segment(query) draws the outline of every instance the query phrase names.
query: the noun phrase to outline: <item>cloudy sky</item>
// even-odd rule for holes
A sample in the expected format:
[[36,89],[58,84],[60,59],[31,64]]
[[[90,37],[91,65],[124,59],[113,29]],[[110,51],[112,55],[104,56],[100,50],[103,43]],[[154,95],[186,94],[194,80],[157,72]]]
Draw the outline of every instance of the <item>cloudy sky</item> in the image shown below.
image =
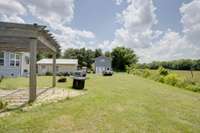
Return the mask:
[[93,49],[100,48],[104,50],[104,51],[109,50],[117,46],[125,46],[133,49],[140,58],[140,62],[150,62],[154,60],[171,60],[185,58],[200,58],[200,0],[0,0],[0,20],[4,21],[24,23],[36,23],[49,26],[48,27],[54,34],[63,49],[70,48],[68,47],[79,48],[84,47]]

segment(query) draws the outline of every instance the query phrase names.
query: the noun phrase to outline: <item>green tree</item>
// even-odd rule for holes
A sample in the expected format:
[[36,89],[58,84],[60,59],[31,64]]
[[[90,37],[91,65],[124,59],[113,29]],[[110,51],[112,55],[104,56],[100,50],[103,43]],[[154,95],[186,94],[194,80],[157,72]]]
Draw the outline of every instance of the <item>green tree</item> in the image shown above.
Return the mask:
[[106,51],[104,55],[107,57],[111,57],[111,52],[110,51]]
[[95,49],[95,57],[98,57],[103,55],[102,50],[100,49]]
[[120,71],[125,71],[126,64],[127,65],[136,64],[138,60],[138,58],[134,52],[134,51],[129,48],[121,47],[117,47],[113,49],[111,54],[112,56],[112,65],[113,69]]
[[77,49],[70,48],[66,50],[65,51],[63,57],[63,58],[74,59],[78,59],[79,66],[85,66],[89,68],[91,68],[93,61],[93,60],[95,56],[94,50],[93,52],[91,49],[86,50],[85,48]]

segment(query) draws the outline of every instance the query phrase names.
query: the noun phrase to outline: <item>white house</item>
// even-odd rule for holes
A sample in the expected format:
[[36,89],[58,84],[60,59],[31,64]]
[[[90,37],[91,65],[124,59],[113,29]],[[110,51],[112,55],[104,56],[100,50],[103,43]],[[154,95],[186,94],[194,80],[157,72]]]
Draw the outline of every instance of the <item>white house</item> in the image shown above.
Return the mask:
[[[78,60],[76,59],[56,59],[56,72],[59,73],[63,73],[76,71],[78,66]],[[53,66],[52,67],[53,61],[52,59],[43,59],[37,62],[38,70],[38,74],[42,74],[41,75],[48,73],[46,72],[52,72]]]
[[14,77],[19,76],[28,76],[29,74],[29,53],[19,53],[4,51],[0,51],[0,77],[3,76],[16,76]]

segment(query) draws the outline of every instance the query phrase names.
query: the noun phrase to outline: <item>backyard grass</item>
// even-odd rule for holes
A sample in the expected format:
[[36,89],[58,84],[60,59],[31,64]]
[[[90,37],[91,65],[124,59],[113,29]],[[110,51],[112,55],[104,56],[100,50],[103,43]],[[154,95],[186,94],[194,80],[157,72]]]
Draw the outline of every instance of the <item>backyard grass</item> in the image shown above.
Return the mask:
[[[20,89],[25,89],[29,87],[29,78],[21,77],[17,77],[19,78],[4,78],[0,84],[0,89],[8,90],[9,88],[9,90],[13,89],[17,89],[22,88]],[[52,87],[52,76],[38,76],[37,79],[37,86],[40,90],[40,88],[45,88]],[[57,83],[57,87],[60,88],[65,88],[70,87],[66,85],[69,85],[71,82],[72,81],[68,79],[71,79],[68,77],[67,79],[69,83],[68,84],[64,83]],[[58,76],[57,79],[59,78]]]
[[[114,132],[124,133],[129,132],[131,133],[136,132],[150,132],[154,133],[157,132],[176,133],[178,132],[183,133],[187,133],[191,132],[198,133],[200,132],[200,94],[162,84],[154,81],[131,75],[120,73],[110,77],[104,77],[96,75],[89,75],[89,78],[86,83],[87,94],[82,96],[60,102],[34,108],[29,111],[23,112],[19,110],[12,113],[11,115],[0,118],[0,133],[19,132],[36,132],[34,133],[59,132],[64,133],[75,132],[88,133],[103,132],[107,133]],[[51,84],[51,77],[41,77],[42,81]],[[61,87],[71,87],[71,80],[67,85],[63,84],[57,84]],[[12,84],[15,84],[14,79]],[[19,86],[21,84],[15,83]]]

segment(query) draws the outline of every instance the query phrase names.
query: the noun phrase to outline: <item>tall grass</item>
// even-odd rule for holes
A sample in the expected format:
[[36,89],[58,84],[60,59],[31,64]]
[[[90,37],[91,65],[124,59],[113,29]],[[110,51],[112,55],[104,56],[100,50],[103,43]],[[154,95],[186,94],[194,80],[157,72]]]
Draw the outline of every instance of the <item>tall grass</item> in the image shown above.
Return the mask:
[[138,69],[133,66],[127,68],[127,72],[130,74],[142,76],[142,77],[147,78],[163,83],[167,84],[181,88],[182,88],[196,92],[200,92],[200,72],[198,71],[190,72],[192,71],[178,71],[168,70],[162,67],[161,67],[157,70],[142,69]]

